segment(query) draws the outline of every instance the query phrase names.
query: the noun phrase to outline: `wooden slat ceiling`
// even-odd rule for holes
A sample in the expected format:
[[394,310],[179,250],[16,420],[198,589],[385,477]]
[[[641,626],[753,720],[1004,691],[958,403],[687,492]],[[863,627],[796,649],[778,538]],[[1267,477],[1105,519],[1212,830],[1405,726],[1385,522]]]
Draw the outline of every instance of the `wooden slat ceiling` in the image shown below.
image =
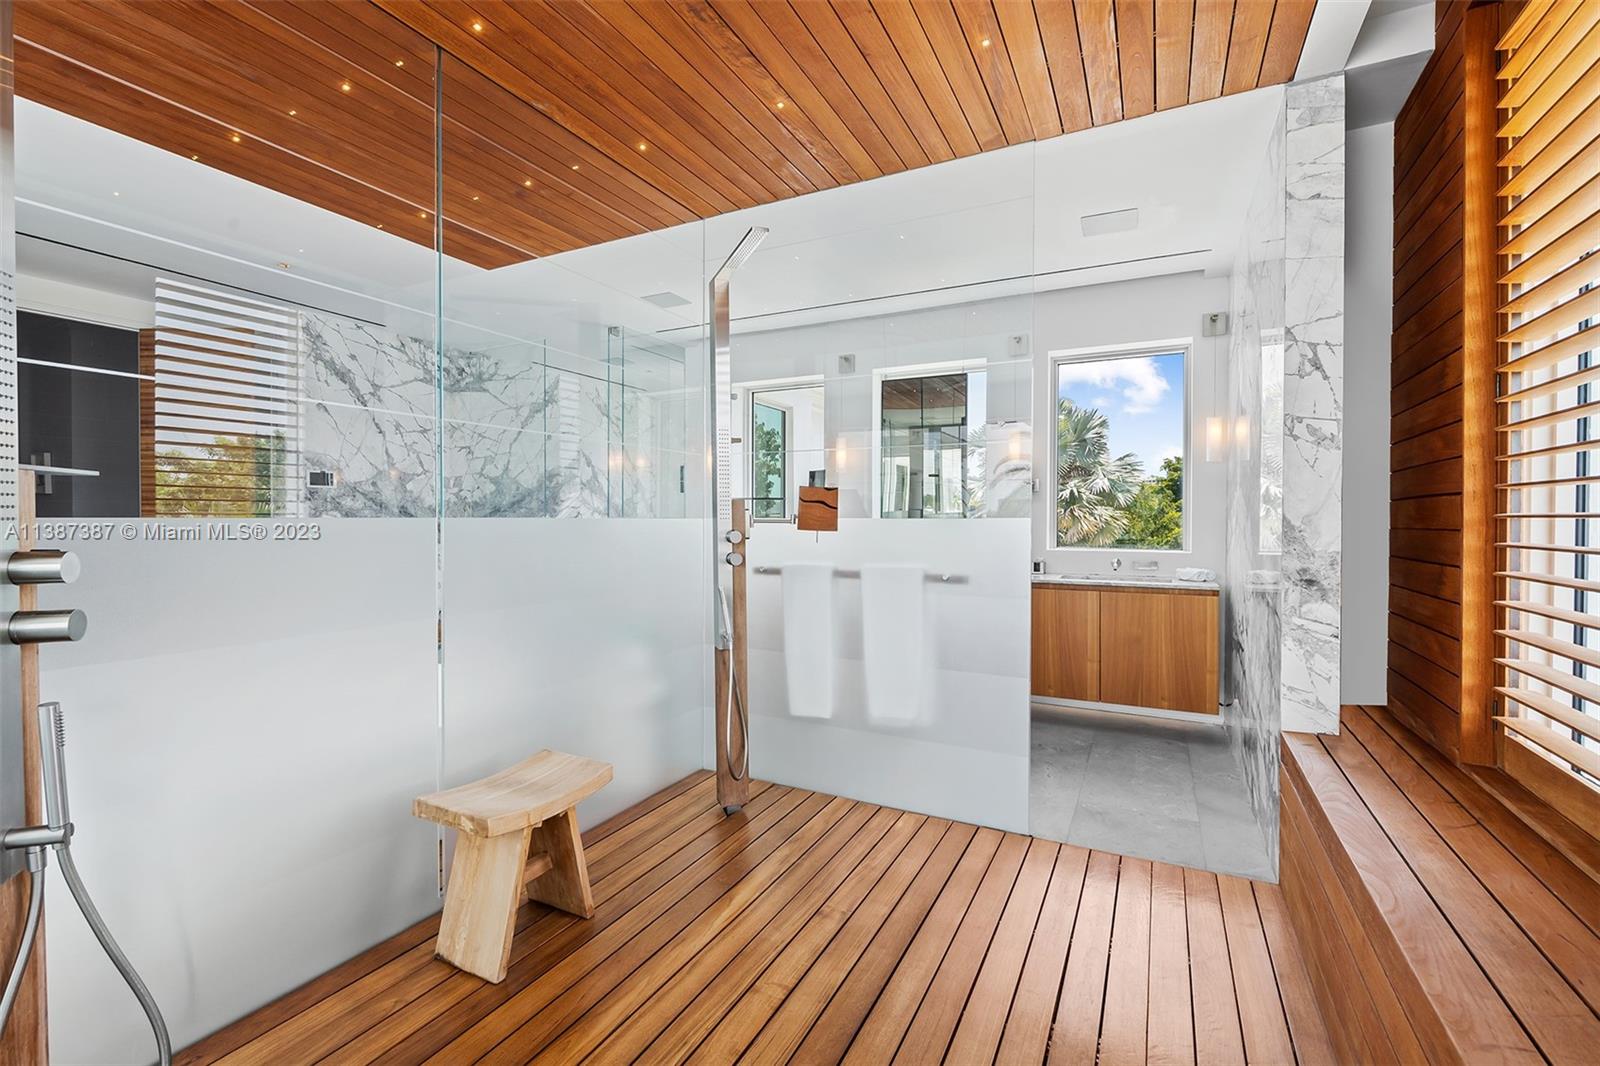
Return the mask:
[[434,243],[434,109],[439,100],[445,251],[456,258],[490,268],[1291,79],[1316,0],[416,0],[16,0],[17,86],[19,95],[429,246]]

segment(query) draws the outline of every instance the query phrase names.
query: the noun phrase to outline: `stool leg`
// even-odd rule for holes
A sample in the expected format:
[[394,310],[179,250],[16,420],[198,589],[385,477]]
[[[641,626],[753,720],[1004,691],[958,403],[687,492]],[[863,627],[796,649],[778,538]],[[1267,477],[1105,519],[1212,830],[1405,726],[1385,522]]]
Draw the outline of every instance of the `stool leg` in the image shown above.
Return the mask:
[[549,855],[552,865],[550,870],[528,884],[529,898],[588,919],[593,913],[593,899],[580,835],[574,810],[570,808],[533,829],[532,851],[536,853],[543,851]]
[[496,984],[504,979],[507,970],[517,907],[521,899],[530,829],[489,838],[466,833],[458,833],[435,954],[456,966]]

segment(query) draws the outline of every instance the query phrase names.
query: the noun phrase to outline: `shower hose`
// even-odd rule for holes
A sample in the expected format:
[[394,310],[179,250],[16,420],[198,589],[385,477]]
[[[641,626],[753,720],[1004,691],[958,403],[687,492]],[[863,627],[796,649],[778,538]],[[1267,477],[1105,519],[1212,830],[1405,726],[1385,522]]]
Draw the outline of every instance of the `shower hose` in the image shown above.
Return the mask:
[[46,847],[53,848],[69,890],[94,935],[139,1002],[148,1019],[155,1036],[160,1066],[171,1066],[172,1052],[169,1033],[156,1001],[108,929],[82,882],[70,849],[73,826],[68,816],[64,766],[65,731],[58,704],[41,704],[40,742],[47,824],[6,833],[6,846],[25,848],[31,883],[28,913],[19,946],[0,1003],[0,1033],[4,1030],[19,990],[39,924],[43,901]]
[[[157,1043],[159,1064],[170,1066],[172,1059],[170,1036],[158,1006],[148,989],[113,937],[84,886],[72,857],[69,843],[64,842],[53,845],[65,880],[86,921],[104,950],[138,1000],[148,1019]],[[44,875],[43,848],[29,848],[31,879],[29,907],[22,940],[0,1003],[0,1032],[4,1029],[14,1003],[37,930],[42,907]]]

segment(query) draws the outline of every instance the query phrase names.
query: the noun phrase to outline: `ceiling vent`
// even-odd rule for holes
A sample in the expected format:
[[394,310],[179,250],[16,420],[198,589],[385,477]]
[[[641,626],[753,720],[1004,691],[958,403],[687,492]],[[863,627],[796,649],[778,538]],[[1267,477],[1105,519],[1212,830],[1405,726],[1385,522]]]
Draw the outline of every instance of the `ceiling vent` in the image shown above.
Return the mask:
[[1091,237],[1129,231],[1136,229],[1139,221],[1139,209],[1131,208],[1121,210],[1081,216],[1082,233],[1086,237]]
[[674,308],[688,305],[690,301],[675,293],[665,291],[654,294],[643,296],[642,300],[664,309]]

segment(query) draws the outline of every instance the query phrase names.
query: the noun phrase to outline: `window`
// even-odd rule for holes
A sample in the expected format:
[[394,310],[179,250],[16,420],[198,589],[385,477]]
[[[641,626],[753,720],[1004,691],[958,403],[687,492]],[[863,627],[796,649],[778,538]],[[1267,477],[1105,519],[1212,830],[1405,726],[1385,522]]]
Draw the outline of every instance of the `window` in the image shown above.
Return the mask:
[[1184,547],[1185,525],[1183,505],[1186,431],[1185,351],[1058,359],[1054,364],[1056,388],[1056,545],[1060,548],[1113,548],[1180,550]]
[[294,513],[299,467],[299,314],[291,308],[162,278],[157,282],[155,331],[141,347],[141,450],[143,514],[154,516],[261,517]]
[[1576,782],[1600,788],[1600,362],[1595,358],[1600,339],[1600,228],[1591,191],[1600,169],[1579,115],[1591,115],[1600,99],[1594,53],[1561,63],[1544,44],[1569,16],[1566,6],[1529,5],[1500,42],[1500,248],[1496,477],[1495,720],[1501,727],[1505,768],[1551,799],[1543,784],[1558,773],[1566,790]]
[[756,399],[753,403],[752,420],[753,433],[752,460],[752,517],[759,519],[783,519],[788,517],[787,495],[788,411]]
[[886,518],[928,518],[965,517],[983,513],[984,451],[982,436],[985,414],[985,375],[979,371],[884,379],[880,387],[880,515]]

